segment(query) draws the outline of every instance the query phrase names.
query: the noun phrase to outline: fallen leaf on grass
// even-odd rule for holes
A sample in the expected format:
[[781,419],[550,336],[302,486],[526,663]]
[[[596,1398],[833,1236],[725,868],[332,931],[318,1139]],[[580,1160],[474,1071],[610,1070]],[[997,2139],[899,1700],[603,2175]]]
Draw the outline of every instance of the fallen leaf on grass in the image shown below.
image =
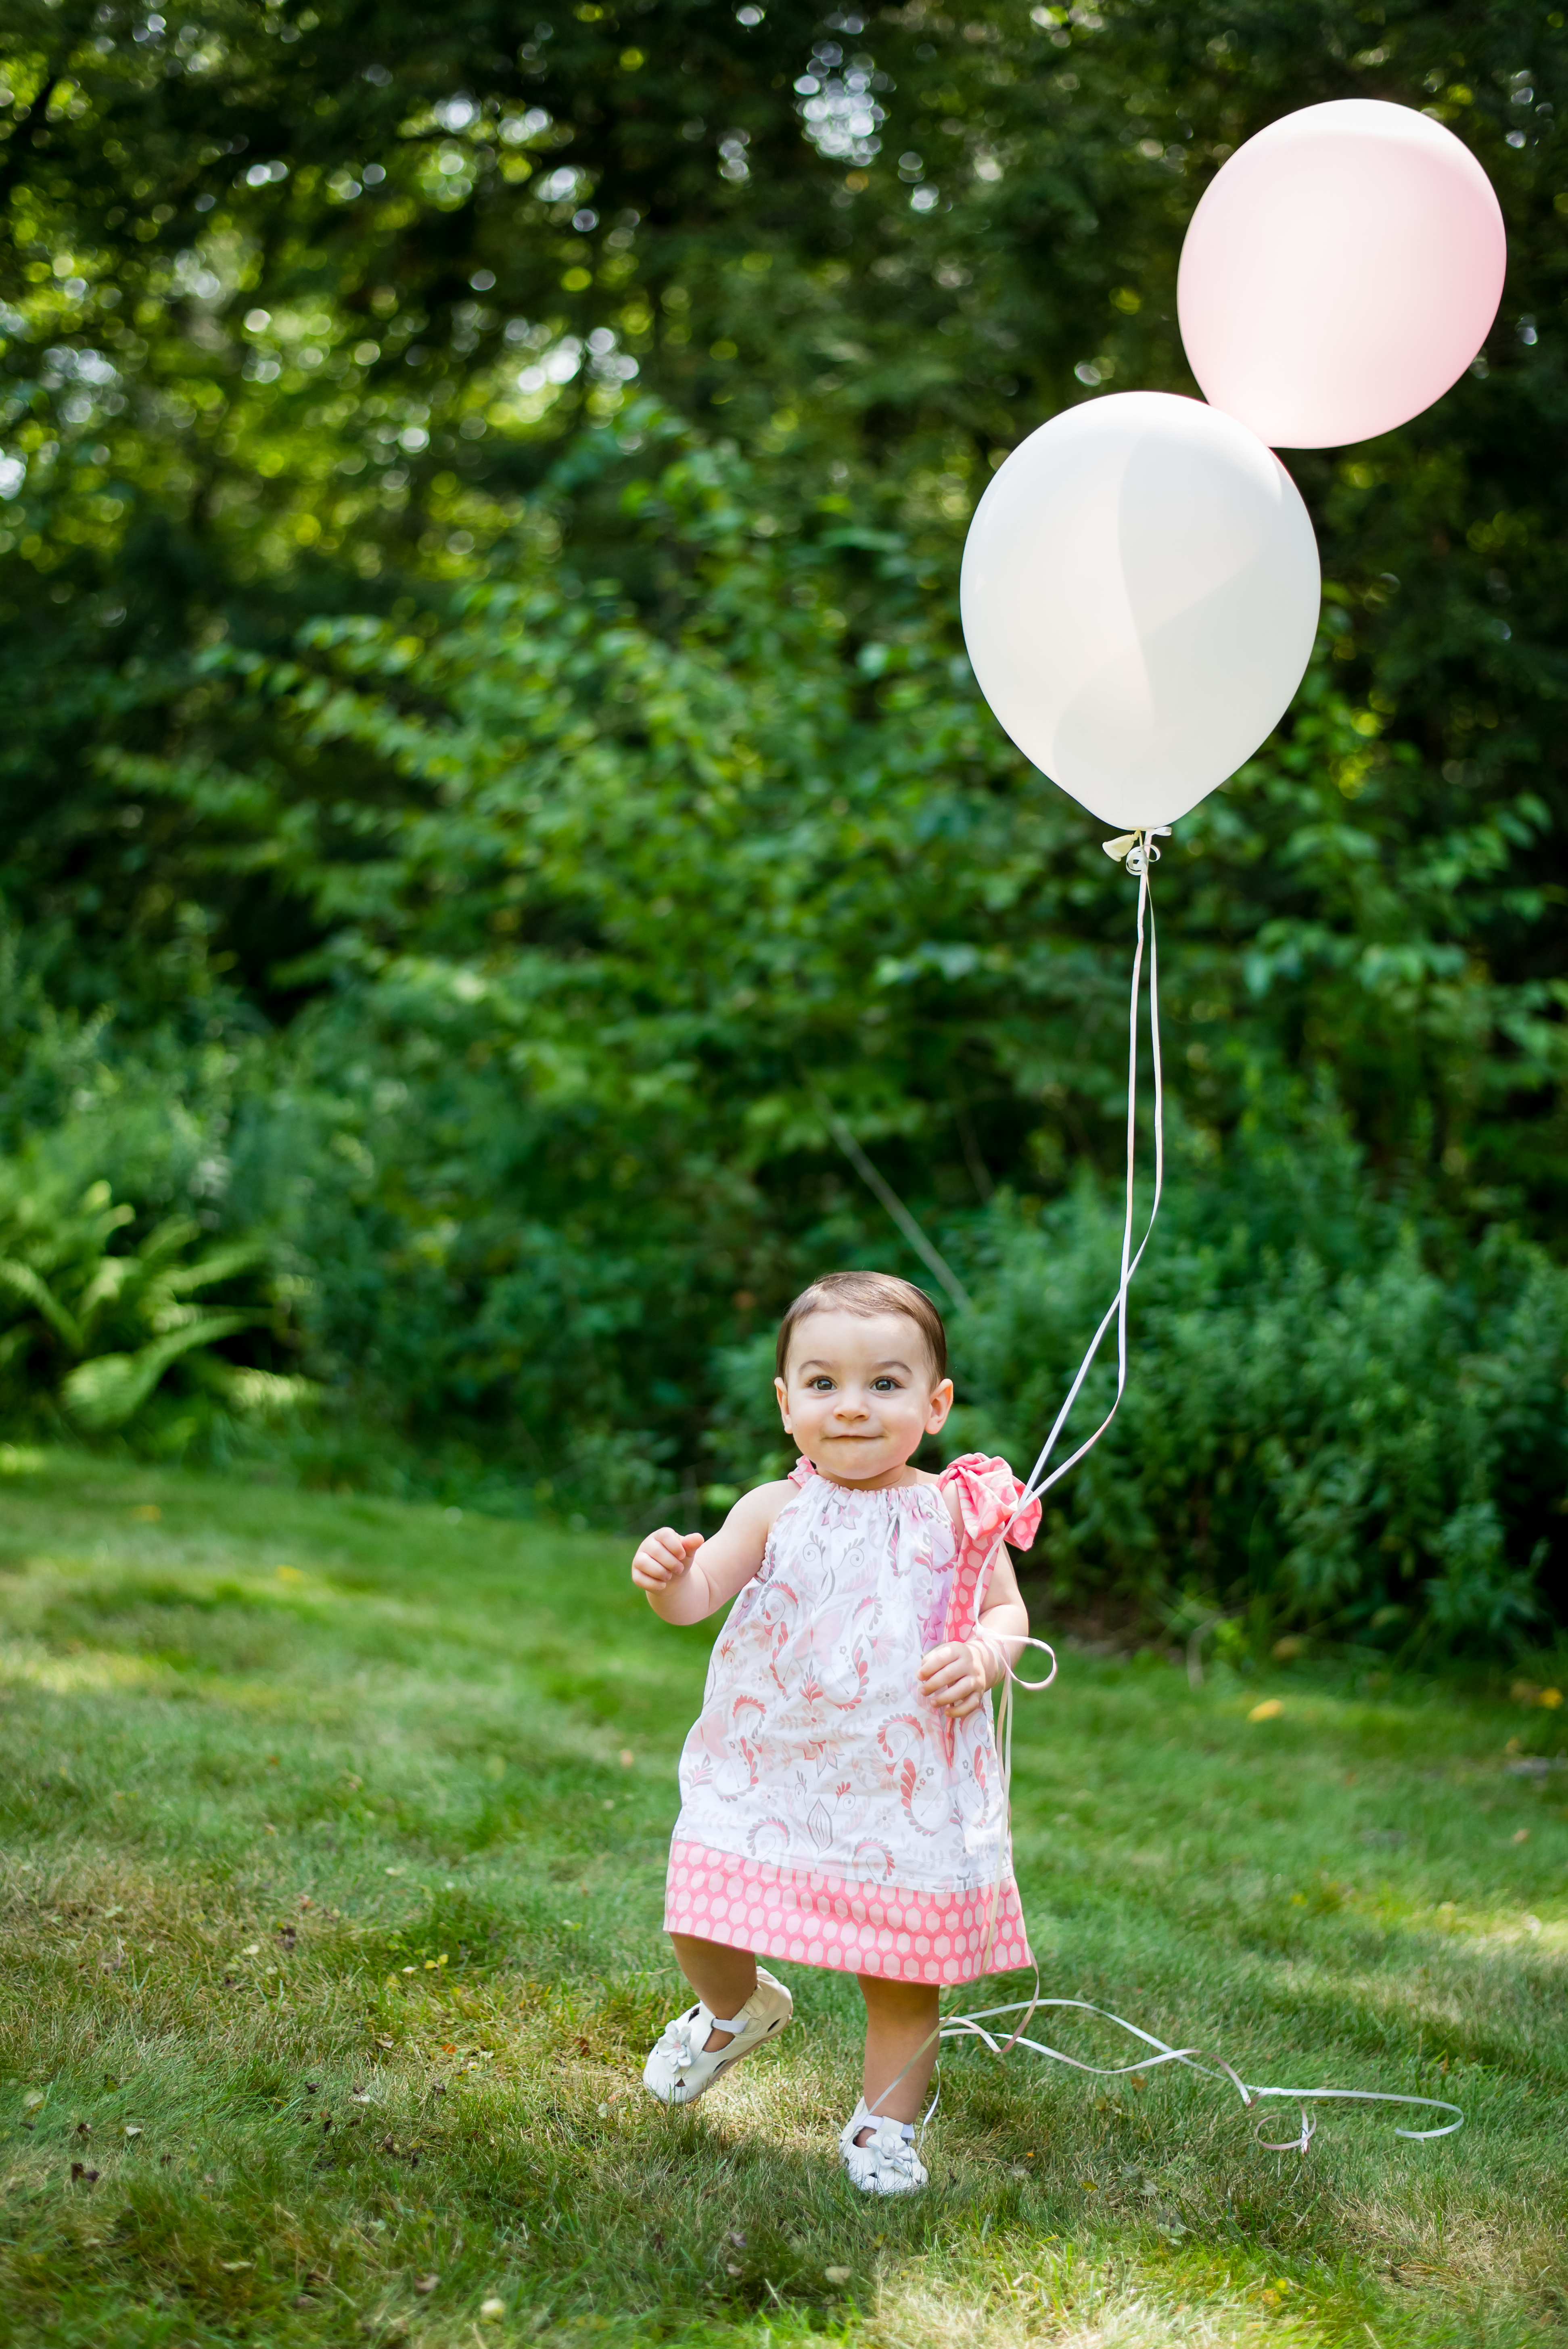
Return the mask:
[[252,2269],[255,2263],[248,2260],[222,2261],[219,2265],[226,2272],[234,2273]]
[[850,2267],[833,2266],[824,2270],[825,2280],[830,2284],[840,2286],[848,2283],[851,2280],[852,2271]]
[[135,2139],[140,2137],[144,2132],[141,2125],[128,2125],[124,2127],[123,2134],[127,2139]]
[[416,2292],[422,2295],[431,2295],[438,2287],[440,2281],[439,2274],[434,2273],[416,2280],[413,2288]]
[[491,2296],[487,2298],[481,2302],[479,2313],[481,2320],[488,2321],[497,2321],[505,2314],[505,2302],[498,2297]]
[[1284,1711],[1283,1702],[1277,1698],[1267,1698],[1252,1707],[1247,1716],[1249,1722],[1257,1723],[1280,1717]]
[[1516,1845],[1529,1839],[1530,1830],[1526,1827],[1522,1827],[1513,1834],[1511,1840]]
[[100,2174],[98,2169],[87,2168],[80,2162],[72,2162],[70,2171],[72,2181],[84,2181],[91,2184],[98,2180]]
[[26,2111],[35,2111],[40,2107],[46,2100],[45,2091],[32,2090],[24,2095],[23,2106]]

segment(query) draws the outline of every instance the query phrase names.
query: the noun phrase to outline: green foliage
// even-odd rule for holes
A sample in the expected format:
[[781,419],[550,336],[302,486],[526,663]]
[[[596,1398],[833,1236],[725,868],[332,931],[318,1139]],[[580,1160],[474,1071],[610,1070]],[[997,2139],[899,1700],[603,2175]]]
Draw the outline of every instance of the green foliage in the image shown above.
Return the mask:
[[[1568,1465],[1568,1273],[1502,1225],[1437,1274],[1413,1225],[1376,1206],[1332,1146],[1276,1137],[1268,1150],[1245,1150],[1219,1184],[1178,1180],[1166,1222],[1139,1278],[1128,1392],[1109,1433],[1048,1502],[1042,1553],[1061,1589],[1082,1604],[1113,1593],[1190,1591],[1242,1609],[1258,1602],[1277,1623],[1394,1647],[1505,1643],[1563,1595],[1553,1557]],[[993,1265],[959,1338],[972,1402],[963,1429],[1022,1459],[1048,1428],[1114,1279],[1120,1226],[1097,1194],[1083,1188],[1039,1218],[1004,1209],[985,1237]],[[1101,1362],[1091,1376],[1056,1454],[1062,1459],[1113,1403],[1114,1363]]]
[[[1318,653],[1287,726],[1173,842],[1159,875],[1173,1096],[1191,1150],[1171,1222],[1183,1237],[1222,1199],[1250,1279],[1266,1265],[1324,1334],[1309,1400],[1262,1367],[1246,1392],[1196,1371],[1215,1455],[1249,1462],[1233,1509],[1153,1444],[1064,1504],[1057,1570],[1139,1587],[1266,1588],[1317,1620],[1401,1606],[1447,1636],[1504,1637],[1526,1603],[1561,1604],[1562,1521],[1545,1483],[1518,1498],[1496,1409],[1429,1366],[1498,1360],[1530,1386],[1557,1341],[1502,1328],[1548,1278],[1564,1198],[1563,512],[1558,129],[1568,58],[1560,10],[1273,1],[1067,11],[977,0],[960,24],[921,5],[827,24],[648,0],[516,23],[491,1],[199,5],[157,24],[118,0],[23,0],[0,30],[9,109],[0,112],[0,673],[12,719],[0,757],[14,1013],[0,1055],[11,1145],[88,1115],[116,1149],[77,1173],[182,1213],[191,1134],[224,1174],[201,1211],[293,1251],[315,1371],[409,1462],[450,1459],[616,1509],[727,1472],[730,1402],[717,1367],[823,1260],[911,1262],[830,1141],[825,1101],[982,1288],[1048,1229],[1101,1309],[1094,1214],[1074,1184],[1115,1176],[1129,895],[1089,823],[1000,738],[964,662],[954,591],[967,515],[1002,454],[1064,402],[1138,383],[1189,390],[1172,303],[1181,234],[1209,173],[1253,129],[1314,98],[1393,97],[1449,120],[1494,176],[1511,232],[1510,292],[1485,354],[1437,409],[1375,445],[1294,458],[1331,580]],[[1243,1132],[1263,1101],[1362,1238],[1298,1253]],[[1022,1452],[1078,1337],[995,1340],[975,1402]],[[1187,1318],[1220,1366],[1244,1308],[1195,1271]],[[1410,1305],[1408,1376],[1364,1341],[1387,1285]],[[1152,1300],[1140,1326],[1159,1381],[1180,1358]],[[1342,1377],[1382,1432],[1334,1418]],[[1541,1478],[1561,1477],[1556,1423],[1542,1417]],[[1386,1412],[1385,1375],[1436,1413]],[[1330,1510],[1306,1456],[1348,1478]]]
[[114,1203],[110,1184],[100,1178],[81,1192],[34,1164],[0,1160],[0,1411],[12,1432],[60,1426],[94,1436],[139,1426],[181,1451],[198,1431],[210,1433],[213,1412],[269,1414],[295,1408],[314,1392],[308,1381],[228,1360],[214,1350],[222,1342],[278,1319],[279,1303],[263,1277],[267,1250],[255,1241],[211,1247],[192,1216],[168,1216],[137,1234],[135,1207]]

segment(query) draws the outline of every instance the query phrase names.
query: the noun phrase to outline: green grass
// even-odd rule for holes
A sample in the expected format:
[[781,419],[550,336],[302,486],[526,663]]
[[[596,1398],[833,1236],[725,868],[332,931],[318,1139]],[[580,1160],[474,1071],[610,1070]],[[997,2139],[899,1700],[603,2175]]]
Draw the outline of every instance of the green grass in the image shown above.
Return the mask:
[[[703,2342],[780,2349],[810,2334],[896,2349],[1046,2340],[1511,2344],[1562,2331],[1568,2306],[1563,2131],[1568,1772],[1511,1774],[1508,1754],[1562,1747],[1563,1716],[1436,1687],[1372,1690],[1302,1668],[1192,1692],[1166,1661],[1065,1654],[1059,1687],[1021,1708],[1016,1773],[1019,1869],[1047,1991],[1093,1998],[1177,2041],[1221,2047],[1250,2079],[1434,2090],[1465,2106],[1466,2130],[1440,2145],[1401,2145],[1377,2116],[1328,2111],[1308,2158],[1264,2153],[1230,2092],[1168,2073],[1108,2088],[1026,2057],[949,2056],[923,2198],[868,2207],[840,2178],[833,2140],[856,2093],[858,2001],[851,1983],[791,1968],[799,2023],[688,2116],[664,2113],[639,2088],[641,2055],[677,1991],[657,1922],[679,1744],[698,1699],[709,1637],[659,1626],[630,1590],[621,1545],[449,1513],[71,1458],[0,1454],[0,1804],[4,1910],[0,2080],[0,2339],[55,2344]],[[1056,2043],[1089,2056],[1111,2043],[1060,2020]]]

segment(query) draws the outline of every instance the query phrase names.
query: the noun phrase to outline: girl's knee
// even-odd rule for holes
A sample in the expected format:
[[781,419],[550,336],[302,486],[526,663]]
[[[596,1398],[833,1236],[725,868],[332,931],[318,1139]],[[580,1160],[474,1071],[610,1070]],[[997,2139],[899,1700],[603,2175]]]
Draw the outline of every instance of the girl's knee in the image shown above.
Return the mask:
[[911,2018],[936,2013],[939,2004],[938,1986],[861,1974],[857,1979],[868,2010]]

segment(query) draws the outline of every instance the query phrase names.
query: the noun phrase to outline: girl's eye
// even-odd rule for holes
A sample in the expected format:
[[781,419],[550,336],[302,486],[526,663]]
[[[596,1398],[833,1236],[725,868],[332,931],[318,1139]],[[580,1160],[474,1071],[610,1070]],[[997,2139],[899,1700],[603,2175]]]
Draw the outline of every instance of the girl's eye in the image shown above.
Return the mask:
[[898,1381],[891,1376],[884,1375],[872,1381],[874,1392],[891,1392],[897,1391]]
[[825,1375],[820,1374],[808,1381],[809,1386],[813,1392],[832,1392],[832,1381]]

